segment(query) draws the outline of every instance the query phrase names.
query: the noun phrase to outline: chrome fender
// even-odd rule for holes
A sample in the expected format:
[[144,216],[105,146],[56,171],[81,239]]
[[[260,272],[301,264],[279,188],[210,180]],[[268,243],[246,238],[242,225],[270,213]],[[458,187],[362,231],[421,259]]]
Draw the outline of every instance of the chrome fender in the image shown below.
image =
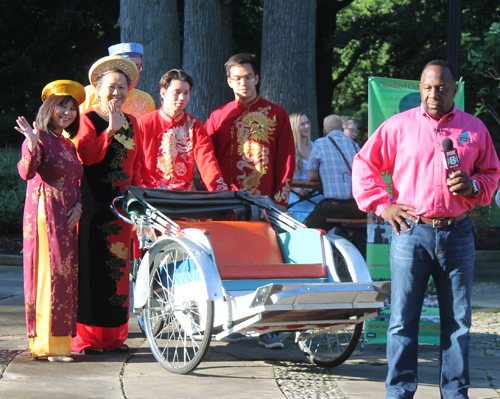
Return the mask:
[[[330,253],[326,247],[330,244],[338,249],[345,259],[350,273],[353,279],[353,282],[363,282],[361,283],[373,282],[364,258],[355,246],[349,241],[342,237],[336,235],[328,234],[323,236],[324,238],[325,250],[325,254]],[[336,273],[330,257],[326,259],[327,268],[329,268],[329,275],[336,276]]]
[[210,300],[215,301],[223,300],[222,282],[216,266],[204,247],[184,237],[161,237],[148,251],[140,263],[134,287],[134,313],[140,313],[146,304],[149,287],[150,265],[160,251],[173,242],[180,244],[189,254],[199,268],[207,288],[207,292]]

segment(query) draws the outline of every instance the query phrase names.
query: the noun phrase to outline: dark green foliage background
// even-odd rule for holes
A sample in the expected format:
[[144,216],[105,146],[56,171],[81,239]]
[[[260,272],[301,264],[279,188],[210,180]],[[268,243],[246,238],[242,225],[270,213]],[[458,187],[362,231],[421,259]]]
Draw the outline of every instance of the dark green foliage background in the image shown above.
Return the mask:
[[[371,73],[374,76],[419,80],[422,68],[429,61],[435,59],[445,59],[446,53],[448,0],[423,1],[419,0],[387,1],[368,0],[354,2],[351,6],[344,9],[338,15],[337,29],[331,38],[334,49],[334,67],[333,71],[334,83],[333,108],[335,113],[352,115],[361,122],[361,132],[365,134],[357,140],[362,144],[367,137],[367,80]],[[478,69],[470,68],[467,51],[462,48],[461,55],[461,75],[465,83],[465,111],[475,115],[481,96],[477,93],[486,92],[487,100],[493,108],[500,109],[500,100],[497,81],[485,79]],[[487,0],[462,1],[462,32],[477,37],[482,37],[483,33],[488,31],[491,24],[500,20],[500,7],[498,3]],[[486,112],[479,112],[477,116],[481,118],[488,128],[498,149],[500,149],[500,125]]]
[[22,180],[19,176],[16,165],[20,158],[20,151],[10,151],[0,150],[0,233],[22,233],[22,219],[26,188],[26,181]]
[[[423,66],[431,59],[445,58],[448,0],[317,0],[317,26],[316,43],[304,43],[316,47],[316,81],[319,120],[331,112],[354,116],[360,123],[360,145],[367,139],[367,80],[370,75],[418,80]],[[107,47],[120,41],[119,12],[120,0],[0,0],[0,75],[3,79],[0,100],[0,148],[19,148],[24,137],[13,129],[16,117],[23,114],[32,122],[41,103],[40,94],[45,84],[57,79],[72,79],[88,85],[88,70],[95,60],[107,54]],[[500,149],[500,124],[487,109],[500,111],[500,93],[498,81],[485,76],[484,70],[472,62],[465,46],[462,51],[461,74],[466,83],[465,88],[466,111],[478,115],[486,124],[498,149]],[[231,3],[233,19],[233,48],[235,53],[243,51],[256,53],[260,59],[262,32],[263,0],[221,0]],[[0,231],[10,228],[19,229],[25,182],[18,177],[15,162],[10,158],[0,164]],[[478,47],[492,23],[500,21],[500,4],[490,0],[473,0],[462,3],[462,33],[478,40]],[[184,0],[177,0],[180,32],[182,39]],[[488,58],[490,66],[498,66],[500,62],[498,50]],[[313,132],[314,139],[319,132]]]
[[6,143],[18,146],[24,138],[13,129],[17,115],[24,115],[30,120],[34,119],[41,103],[40,94],[46,84],[57,79],[70,79],[88,85],[87,73],[93,62],[107,53],[107,46],[119,42],[120,32],[117,24],[119,12],[119,1],[73,0],[2,0],[0,4],[1,21],[0,26],[0,76],[2,76],[2,96],[0,96],[0,147],[4,147]]

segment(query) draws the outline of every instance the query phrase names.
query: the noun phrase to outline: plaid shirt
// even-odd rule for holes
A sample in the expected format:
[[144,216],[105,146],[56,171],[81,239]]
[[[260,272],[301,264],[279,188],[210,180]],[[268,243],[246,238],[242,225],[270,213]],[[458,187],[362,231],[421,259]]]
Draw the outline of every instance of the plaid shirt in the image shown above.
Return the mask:
[[334,140],[343,153],[352,168],[352,162],[355,155],[360,149],[357,143],[353,142],[350,138],[346,136],[339,130],[334,130],[329,133],[327,137],[317,139],[308,161],[307,169],[313,171],[319,171],[323,187],[323,191],[325,198],[336,199],[348,199],[352,197],[352,183],[351,174],[344,160],[339,152],[329,138],[330,137]]

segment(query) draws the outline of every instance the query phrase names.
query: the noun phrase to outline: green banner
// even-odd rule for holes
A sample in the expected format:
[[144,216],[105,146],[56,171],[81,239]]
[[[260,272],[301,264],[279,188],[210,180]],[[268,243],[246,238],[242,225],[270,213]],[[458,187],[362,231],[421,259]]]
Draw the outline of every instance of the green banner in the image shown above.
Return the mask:
[[[370,137],[384,121],[396,114],[421,105],[419,86],[419,81],[386,78],[370,77],[368,83],[368,133]],[[390,243],[392,235],[392,227],[383,219],[372,212],[368,212],[367,234],[367,264],[371,275],[374,280],[390,280]],[[438,302],[435,292],[435,287],[431,279],[429,283],[424,302],[425,305],[422,310],[419,334],[419,343],[425,343],[438,344],[440,332]],[[365,343],[386,343],[390,314],[390,301],[387,301],[387,306],[381,312],[380,316],[365,323]],[[455,103],[458,109],[464,110],[464,82],[457,82],[458,88],[455,98]],[[386,189],[389,193],[393,192],[390,176],[384,171],[382,175],[387,185]]]
[[[406,80],[386,78],[370,77],[368,83],[368,132],[369,136],[387,119],[396,114],[420,105],[421,101],[419,86],[419,81]],[[464,110],[464,82],[457,82],[458,88],[455,98],[455,102],[458,109]]]

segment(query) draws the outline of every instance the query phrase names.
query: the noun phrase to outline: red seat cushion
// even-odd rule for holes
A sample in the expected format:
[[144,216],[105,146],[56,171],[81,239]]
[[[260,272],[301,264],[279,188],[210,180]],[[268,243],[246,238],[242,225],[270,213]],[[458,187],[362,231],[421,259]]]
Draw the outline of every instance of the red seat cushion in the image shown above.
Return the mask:
[[296,264],[292,263],[284,264],[277,236],[272,226],[265,222],[225,221],[190,222],[176,221],[182,229],[189,228],[198,228],[208,232],[215,256],[215,261],[217,265],[221,279],[275,279],[298,278],[320,278],[327,277],[326,267],[322,264]]
[[208,222],[176,222],[183,228],[192,227],[204,230],[208,230],[217,265],[252,264],[278,264],[283,263],[283,260],[276,233],[270,224],[264,222],[228,221],[210,221]]
[[226,280],[251,279],[285,279],[308,278],[327,278],[326,267],[321,264],[283,264],[255,265],[239,264],[237,265],[218,265],[218,268],[221,279]]

